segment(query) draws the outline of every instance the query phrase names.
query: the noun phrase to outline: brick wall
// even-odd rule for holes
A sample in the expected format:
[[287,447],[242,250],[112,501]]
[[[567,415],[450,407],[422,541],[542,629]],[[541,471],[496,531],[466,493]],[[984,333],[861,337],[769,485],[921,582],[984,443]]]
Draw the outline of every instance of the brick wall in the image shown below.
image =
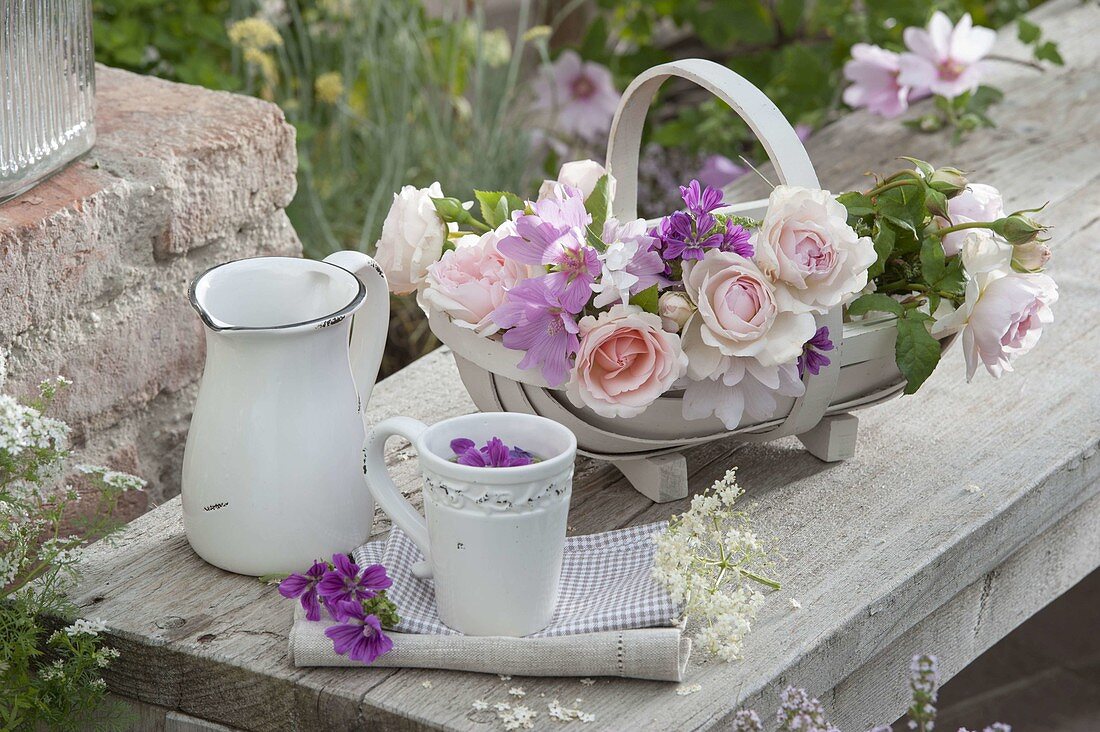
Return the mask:
[[[61,373],[75,382],[57,402],[55,413],[74,427],[74,444],[82,458],[138,474],[149,481],[148,500],[153,505],[178,493],[184,439],[205,355],[201,325],[185,296],[193,276],[222,261],[261,254],[301,255],[301,245],[283,210],[295,193],[296,156],[293,130],[277,107],[260,100],[173,83],[99,66],[97,70],[97,143],[90,154],[32,190],[0,206],[0,348],[10,352],[7,391],[20,396],[33,394],[37,382]],[[127,507],[131,514],[145,509],[145,498]]]

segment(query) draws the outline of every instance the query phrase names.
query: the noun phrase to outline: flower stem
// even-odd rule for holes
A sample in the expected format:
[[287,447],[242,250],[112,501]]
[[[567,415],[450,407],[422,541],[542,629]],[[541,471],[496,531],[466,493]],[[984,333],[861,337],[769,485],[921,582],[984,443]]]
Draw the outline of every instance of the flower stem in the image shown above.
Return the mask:
[[781,584],[778,582],[765,577],[743,568],[738,568],[738,570],[742,576],[762,584],[775,590],[781,589]]
[[980,222],[974,221],[972,222],[965,222],[941,228],[928,232],[928,236],[933,236],[941,238],[946,234],[966,229],[981,228],[992,229],[991,222]]
[[907,178],[902,180],[896,180],[879,186],[867,192],[866,196],[872,198],[885,192],[900,187],[914,185],[918,185],[918,181],[911,178]]

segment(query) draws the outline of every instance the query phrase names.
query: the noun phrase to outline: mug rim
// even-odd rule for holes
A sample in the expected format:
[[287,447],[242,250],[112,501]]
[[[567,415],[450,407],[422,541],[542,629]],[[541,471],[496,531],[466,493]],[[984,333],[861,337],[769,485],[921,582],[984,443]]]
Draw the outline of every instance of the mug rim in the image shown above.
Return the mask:
[[[577,448],[576,436],[571,430],[554,420],[542,416],[511,412],[475,412],[444,419],[429,426],[416,438],[415,445],[421,469],[428,469],[440,475],[465,482],[497,485],[553,478],[574,465]],[[456,422],[485,420],[538,422],[548,428],[556,430],[567,439],[568,447],[557,455],[527,465],[489,468],[465,465],[444,458],[427,448],[428,440],[444,426],[451,426]]]

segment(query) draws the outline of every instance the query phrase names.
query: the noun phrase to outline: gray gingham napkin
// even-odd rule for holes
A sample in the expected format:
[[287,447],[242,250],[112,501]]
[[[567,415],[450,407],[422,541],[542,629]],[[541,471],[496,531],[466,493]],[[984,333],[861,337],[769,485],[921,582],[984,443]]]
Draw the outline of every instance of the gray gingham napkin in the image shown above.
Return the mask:
[[[592,535],[573,537],[566,539],[558,605],[548,628],[525,638],[466,636],[444,626],[437,617],[431,580],[415,578],[410,570],[423,556],[407,536],[395,528],[387,540],[367,544],[352,552],[359,565],[382,563],[395,582],[388,592],[396,604],[402,621],[389,634],[394,648],[374,661],[375,667],[443,669],[529,676],[612,676],[682,682],[690,656],[691,642],[674,622],[680,610],[651,578],[654,550],[651,537],[666,527],[664,522]],[[289,642],[290,662],[299,667],[364,667],[361,663],[336,654],[324,631],[333,621],[308,622],[297,602]]]
[[[549,637],[618,630],[673,626],[680,610],[652,577],[654,550],[652,537],[667,526],[666,521],[596,534],[568,537],[565,543],[558,602],[549,626],[529,637]],[[398,608],[400,621],[394,630],[404,633],[451,635],[460,634],[440,622],[436,609],[433,584],[430,579],[419,579],[412,574],[411,566],[423,560],[423,555],[407,535],[395,527],[386,541],[371,542],[356,549],[352,554],[359,565],[383,564],[394,584],[387,592]]]

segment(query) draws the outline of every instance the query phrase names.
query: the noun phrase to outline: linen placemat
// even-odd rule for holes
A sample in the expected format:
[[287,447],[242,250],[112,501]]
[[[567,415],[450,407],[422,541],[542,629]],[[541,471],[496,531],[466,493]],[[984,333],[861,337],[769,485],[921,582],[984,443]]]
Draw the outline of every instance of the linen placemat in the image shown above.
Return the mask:
[[[401,620],[390,634],[395,647],[372,664],[381,667],[441,668],[520,675],[575,676],[607,675],[660,680],[682,680],[692,644],[675,624],[681,610],[653,579],[654,535],[665,529],[667,522],[566,538],[558,602],[548,628],[525,638],[465,636],[441,623],[437,614],[432,580],[414,577],[412,567],[424,557],[408,536],[395,526],[386,540],[368,543],[351,553],[359,565],[383,564],[394,583],[388,593],[396,605]],[[335,653],[324,631],[331,621],[309,622],[298,607],[290,639],[291,662],[299,666],[362,666]]]

